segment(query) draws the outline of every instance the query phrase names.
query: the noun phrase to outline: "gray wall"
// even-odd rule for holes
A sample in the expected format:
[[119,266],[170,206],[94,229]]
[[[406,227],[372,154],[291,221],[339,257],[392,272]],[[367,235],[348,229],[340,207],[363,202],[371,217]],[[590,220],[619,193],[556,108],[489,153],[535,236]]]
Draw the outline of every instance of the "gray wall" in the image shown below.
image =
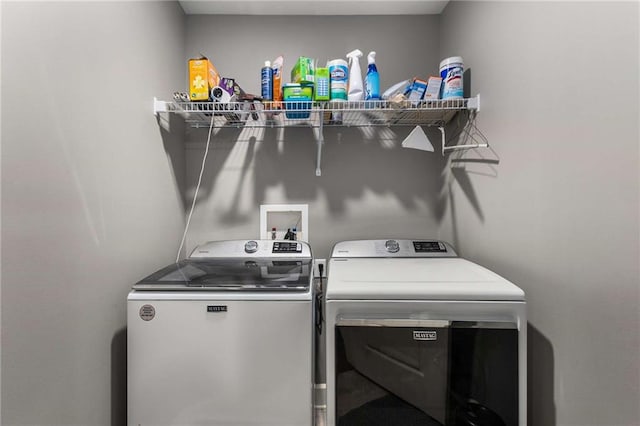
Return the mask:
[[[639,258],[639,87],[638,2],[601,2],[498,2],[456,2],[449,3],[442,17],[441,56],[462,55],[471,71],[472,92],[483,95],[478,126],[494,149],[467,153],[450,165],[451,192],[442,235],[456,244],[462,254],[497,271],[525,289],[529,305],[529,417],[531,425],[640,425]],[[463,161],[485,157],[482,163]]]
[[[341,239],[420,235],[432,236],[437,233],[444,207],[442,171],[445,163],[440,155],[400,148],[400,143],[411,129],[376,129],[365,131],[350,129],[326,129],[321,178],[315,176],[315,139],[310,129],[267,130],[241,133],[235,130],[222,130],[214,137],[188,240],[187,251],[207,239],[254,238],[259,236],[259,204],[289,203],[309,205],[309,239],[317,257],[327,257],[333,243]],[[343,57],[357,47],[365,53],[360,66],[366,71],[366,56],[370,50],[376,50],[382,90],[397,82],[415,76],[427,76],[438,72],[439,18],[435,16],[353,17],[187,16],[186,59],[202,53],[209,57],[223,76],[234,77],[247,92],[259,94],[260,69],[266,60],[272,60],[281,53],[285,56],[284,82],[289,82],[290,70],[299,56],[315,57],[322,64],[331,59]],[[207,136],[207,130],[190,130],[187,139],[187,178],[190,188],[195,187]],[[192,200],[192,190],[186,196]]]
[[183,82],[184,14],[176,2],[80,2],[52,3],[3,2],[2,7],[2,352],[2,425],[123,425],[126,421],[126,296],[132,283],[172,260],[182,230],[184,214],[178,183],[184,179],[183,146],[162,131],[151,111],[153,96],[166,98]]
[[[124,300],[132,282],[173,259],[184,221],[183,201],[192,198],[207,131],[187,129],[184,144],[181,120],[152,117],[150,99],[168,99],[173,91],[186,87],[185,60],[201,52],[209,55],[223,75],[235,77],[250,92],[258,92],[258,74],[263,61],[284,53],[286,76],[297,56],[308,55],[323,60],[341,57],[352,48],[377,49],[383,88],[410,76],[436,73],[439,59],[460,53],[471,72],[472,93],[483,94],[478,126],[493,148],[448,156],[397,148],[408,129],[366,132],[355,129],[326,130],[322,177],[315,177],[315,144],[310,130],[292,129],[241,134],[227,129],[216,133],[186,250],[207,239],[242,238],[258,235],[258,205],[265,203],[309,203],[310,235],[316,255],[326,257],[333,242],[349,238],[439,236],[452,241],[462,254],[495,270],[524,288],[529,300],[530,425],[639,425],[639,296],[638,4],[493,2],[452,2],[441,17],[305,18],[183,16],[176,3],[2,3],[2,149],[1,153],[2,255],[2,425],[124,425],[126,345]],[[614,74],[615,84],[605,83]]]

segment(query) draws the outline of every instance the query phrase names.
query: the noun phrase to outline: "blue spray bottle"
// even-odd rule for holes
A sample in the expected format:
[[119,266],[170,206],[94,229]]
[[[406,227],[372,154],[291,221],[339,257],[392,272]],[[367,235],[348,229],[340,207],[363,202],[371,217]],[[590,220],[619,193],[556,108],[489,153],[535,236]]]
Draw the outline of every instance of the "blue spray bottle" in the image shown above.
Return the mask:
[[380,85],[379,74],[376,67],[375,60],[376,53],[377,52],[373,51],[368,54],[368,68],[365,80],[365,89],[366,93],[365,98],[367,100],[380,100]]
[[270,61],[265,61],[265,66],[261,70],[261,94],[262,98],[266,101],[273,101],[273,71]]

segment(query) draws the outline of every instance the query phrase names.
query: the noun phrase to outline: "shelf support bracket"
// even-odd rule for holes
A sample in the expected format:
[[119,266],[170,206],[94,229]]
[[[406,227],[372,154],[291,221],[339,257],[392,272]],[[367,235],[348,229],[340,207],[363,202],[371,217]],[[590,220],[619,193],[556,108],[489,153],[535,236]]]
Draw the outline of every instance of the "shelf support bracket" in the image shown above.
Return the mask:
[[168,102],[160,100],[155,97],[154,96],[153,103],[153,107],[154,115],[157,116],[161,112],[168,112],[167,103]]
[[477,94],[475,98],[468,98],[467,109],[471,109],[476,111],[477,112],[481,111],[480,110],[480,94]]
[[315,174],[317,177],[321,176],[321,162],[322,146],[324,142],[323,131],[323,111],[319,109],[318,113],[319,127],[318,125],[317,148],[317,152],[316,167]]

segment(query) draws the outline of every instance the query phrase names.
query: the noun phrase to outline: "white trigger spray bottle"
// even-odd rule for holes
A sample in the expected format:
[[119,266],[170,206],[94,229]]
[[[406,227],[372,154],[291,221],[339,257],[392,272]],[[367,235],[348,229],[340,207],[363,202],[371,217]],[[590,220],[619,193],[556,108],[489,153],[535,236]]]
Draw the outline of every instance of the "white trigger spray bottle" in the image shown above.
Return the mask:
[[363,88],[362,74],[360,68],[359,59],[363,54],[360,50],[356,49],[346,55],[349,60],[348,101],[358,101],[362,100],[364,95]]

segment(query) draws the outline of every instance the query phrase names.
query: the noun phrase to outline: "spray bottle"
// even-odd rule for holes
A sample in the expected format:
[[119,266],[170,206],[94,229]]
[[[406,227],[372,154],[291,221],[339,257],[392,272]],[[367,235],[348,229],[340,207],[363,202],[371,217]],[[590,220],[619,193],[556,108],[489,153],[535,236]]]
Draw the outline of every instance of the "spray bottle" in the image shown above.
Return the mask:
[[363,87],[362,76],[359,62],[359,58],[364,54],[360,50],[356,49],[346,55],[349,60],[348,99],[348,101],[359,101],[363,99]]
[[373,51],[368,54],[368,68],[366,78],[365,80],[366,100],[380,100],[380,85],[379,74],[376,67],[375,60],[376,53],[377,52]]

